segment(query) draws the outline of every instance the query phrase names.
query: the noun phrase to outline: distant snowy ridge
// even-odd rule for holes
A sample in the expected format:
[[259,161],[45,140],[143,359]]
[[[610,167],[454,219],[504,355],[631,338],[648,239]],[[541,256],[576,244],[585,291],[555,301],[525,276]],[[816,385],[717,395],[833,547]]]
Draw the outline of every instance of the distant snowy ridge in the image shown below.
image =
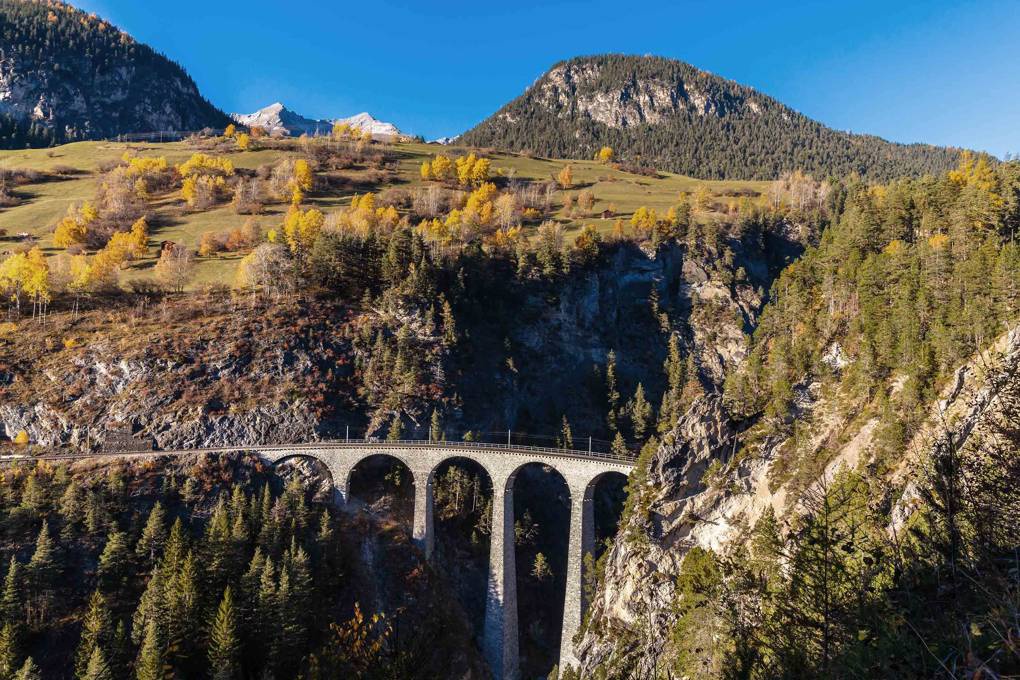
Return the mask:
[[282,134],[290,136],[311,135],[325,135],[330,133],[335,123],[346,124],[363,131],[367,131],[374,136],[401,136],[401,131],[391,123],[377,120],[366,111],[349,117],[330,120],[317,120],[304,117],[289,109],[282,103],[276,102],[253,113],[247,114],[230,114],[234,121],[247,127],[261,127],[271,134]]

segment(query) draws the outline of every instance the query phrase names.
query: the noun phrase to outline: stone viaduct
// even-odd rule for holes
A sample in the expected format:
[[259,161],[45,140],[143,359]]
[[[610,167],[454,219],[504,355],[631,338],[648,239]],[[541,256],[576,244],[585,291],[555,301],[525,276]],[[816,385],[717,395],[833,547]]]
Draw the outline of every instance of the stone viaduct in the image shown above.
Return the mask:
[[613,472],[629,475],[635,465],[632,459],[603,454],[543,448],[471,443],[388,442],[329,443],[286,446],[236,447],[240,450],[252,450],[273,464],[297,457],[319,460],[330,472],[339,502],[346,503],[349,497],[351,475],[357,464],[371,456],[386,455],[401,461],[412,473],[415,492],[413,538],[427,556],[431,556],[434,543],[433,510],[433,488],[436,471],[443,462],[467,458],[482,467],[490,477],[493,490],[493,509],[485,616],[482,640],[483,652],[495,678],[517,680],[519,673],[513,486],[517,472],[525,465],[536,463],[553,468],[567,483],[571,500],[567,576],[559,664],[561,668],[578,665],[573,639],[581,624],[585,606],[582,587],[583,555],[594,550],[594,509],[592,500],[597,481],[605,474]]

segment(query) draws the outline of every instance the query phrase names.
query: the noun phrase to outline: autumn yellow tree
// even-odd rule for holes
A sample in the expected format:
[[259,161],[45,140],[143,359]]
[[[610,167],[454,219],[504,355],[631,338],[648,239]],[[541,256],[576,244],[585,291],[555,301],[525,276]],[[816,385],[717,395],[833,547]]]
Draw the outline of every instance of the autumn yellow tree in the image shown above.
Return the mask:
[[654,209],[650,209],[644,206],[640,206],[633,214],[630,221],[633,228],[639,233],[646,235],[650,234],[655,227],[659,220],[657,213]]
[[15,306],[16,310],[20,315],[22,297],[30,299],[33,304],[33,316],[44,313],[46,305],[50,300],[49,270],[45,256],[37,246],[27,253],[15,253],[0,263],[0,293],[6,295]]
[[453,161],[447,156],[439,154],[430,162],[424,163],[421,169],[422,178],[428,180],[441,181],[445,181],[452,178],[455,172]]
[[64,248],[82,244],[87,240],[89,226],[98,219],[98,212],[90,201],[82,204],[70,206],[65,216],[58,223],[54,233],[54,244]]
[[224,131],[224,137],[231,138],[235,137],[236,133],[236,126],[233,124],[228,124]]
[[236,140],[237,148],[242,151],[246,151],[250,148],[251,142],[251,137],[245,133],[241,133],[236,136]]
[[691,202],[694,208],[699,211],[706,211],[712,206],[712,194],[707,184],[700,183],[693,194]]
[[601,163],[606,164],[610,162],[614,158],[614,153],[612,148],[608,146],[604,146],[595,154],[595,160]]
[[557,182],[561,189],[570,189],[573,185],[573,173],[571,165],[564,166],[557,176]]
[[294,173],[293,182],[303,191],[308,191],[312,189],[314,180],[313,172],[310,165],[306,159],[297,159],[294,165]]
[[293,254],[300,255],[308,252],[313,245],[324,223],[324,216],[320,211],[313,209],[303,211],[293,205],[284,221],[283,230],[288,246]]
[[147,219],[143,216],[133,223],[130,232],[134,247],[134,255],[137,257],[144,257],[148,252],[148,239],[149,237]]

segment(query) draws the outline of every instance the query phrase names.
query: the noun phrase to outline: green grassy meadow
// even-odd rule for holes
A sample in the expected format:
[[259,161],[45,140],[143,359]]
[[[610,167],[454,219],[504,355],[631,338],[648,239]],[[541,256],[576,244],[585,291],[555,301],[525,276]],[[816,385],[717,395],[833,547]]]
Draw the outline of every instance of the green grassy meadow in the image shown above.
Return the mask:
[[[225,145],[211,149],[188,142],[155,143],[80,142],[49,149],[0,151],[0,167],[10,170],[22,169],[44,173],[38,181],[17,186],[18,205],[0,209],[0,229],[8,234],[0,239],[0,252],[20,246],[19,234],[29,233],[48,254],[60,252],[53,244],[53,228],[70,206],[94,198],[103,168],[117,162],[127,151],[140,156],[165,156],[172,165],[183,162],[197,151],[228,157],[236,167],[254,169],[289,157],[296,158],[304,156],[300,141],[292,140],[267,149],[242,152]],[[702,184],[723,201],[734,191],[763,192],[768,183],[748,181],[707,181],[661,172],[657,178],[628,173],[594,161],[560,161],[485,151],[483,155],[491,159],[492,175],[542,181],[555,177],[566,164],[572,165],[574,181],[573,195],[584,189],[594,193],[596,201],[590,217],[567,217],[561,209],[553,217],[562,223],[568,236],[590,223],[607,234],[616,219],[626,219],[641,205],[664,213],[678,201],[681,193],[692,193]],[[151,245],[168,239],[196,249],[204,231],[222,232],[240,226],[248,216],[236,214],[228,202],[203,211],[189,211],[177,191],[151,198],[148,204]],[[396,177],[375,189],[380,190],[395,185],[409,190],[422,183],[419,172],[421,164],[438,153],[453,156],[479,150],[414,143],[404,143],[386,147],[395,160]],[[240,254],[226,254],[196,259],[196,274],[192,288],[219,283],[228,284],[232,281]],[[349,203],[356,189],[333,190],[318,189],[306,197],[305,207],[315,207],[327,213]],[[257,218],[264,229],[278,227],[288,206],[284,204],[269,204]],[[122,281],[150,278],[154,258],[133,262],[122,277]],[[330,172],[331,178],[342,177],[347,185],[366,185],[358,175],[367,175],[367,169],[357,168]],[[616,211],[612,219],[601,219],[601,212],[611,207]]]

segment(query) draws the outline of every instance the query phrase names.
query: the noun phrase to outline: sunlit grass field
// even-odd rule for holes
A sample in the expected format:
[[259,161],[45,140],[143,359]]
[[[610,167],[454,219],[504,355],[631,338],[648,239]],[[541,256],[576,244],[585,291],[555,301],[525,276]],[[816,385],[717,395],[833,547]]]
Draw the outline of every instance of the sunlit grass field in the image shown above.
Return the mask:
[[[276,148],[242,152],[232,149],[226,151],[199,149],[191,142],[155,143],[80,142],[49,149],[0,151],[0,167],[10,170],[20,169],[44,172],[39,181],[17,187],[18,205],[0,209],[0,228],[8,234],[0,239],[0,252],[20,245],[20,234],[30,234],[49,255],[60,251],[53,244],[53,228],[70,206],[94,198],[100,180],[102,168],[118,161],[127,151],[140,156],[165,156],[172,165],[183,162],[198,150],[227,156],[236,167],[253,169],[290,157],[297,158],[305,155],[300,142],[295,139]],[[422,183],[419,167],[439,152],[451,156],[476,151],[491,159],[493,175],[533,180],[547,180],[555,177],[568,162],[572,168],[575,186],[568,192],[591,191],[595,198],[594,208],[587,217],[569,217],[560,209],[553,217],[563,224],[568,237],[588,223],[609,234],[616,219],[627,219],[638,207],[645,206],[663,213],[678,202],[682,193],[690,194],[704,184],[714,196],[724,197],[739,191],[764,192],[767,183],[746,181],[704,181],[663,172],[654,178],[630,173],[590,160],[560,161],[465,148],[413,143],[403,143],[386,148],[396,157],[396,177],[373,189],[378,191],[394,185],[409,190]],[[248,217],[237,214],[228,202],[204,211],[188,211],[177,191],[154,197],[149,203],[151,245],[170,240],[196,249],[204,231],[224,232],[241,225]],[[240,254],[225,254],[197,259],[193,287],[232,282]],[[349,203],[356,190],[316,190],[306,197],[305,205],[329,212]],[[279,226],[288,206],[270,203],[257,218],[265,229]],[[133,262],[121,280],[144,279],[151,276],[154,258]],[[336,172],[356,182],[365,171],[355,168]],[[613,218],[601,219],[602,211],[613,208]]]

